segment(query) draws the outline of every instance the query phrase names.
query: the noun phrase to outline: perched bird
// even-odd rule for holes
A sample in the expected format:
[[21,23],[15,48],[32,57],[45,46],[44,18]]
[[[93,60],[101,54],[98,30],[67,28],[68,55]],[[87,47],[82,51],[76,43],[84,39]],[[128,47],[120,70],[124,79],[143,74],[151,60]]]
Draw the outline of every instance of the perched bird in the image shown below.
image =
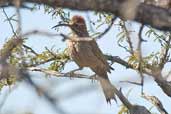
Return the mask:
[[[70,27],[73,33],[73,36],[70,37],[68,41],[67,39],[68,52],[70,56],[80,68],[87,67],[88,67],[98,75],[98,80],[99,80],[105,96],[107,102],[110,102],[111,98],[112,99],[116,100],[114,95],[115,91],[114,92],[113,86],[110,82],[108,78],[107,72],[111,73],[110,72],[111,68],[108,63],[102,52],[98,46],[95,40],[93,39],[89,41],[75,41],[71,39],[75,38],[82,39],[91,38],[88,33],[85,21],[83,17],[76,15],[77,16],[73,16],[70,23],[68,24],[62,24],[59,26],[67,26]],[[60,25],[58,25],[57,26],[53,26],[56,27]]]

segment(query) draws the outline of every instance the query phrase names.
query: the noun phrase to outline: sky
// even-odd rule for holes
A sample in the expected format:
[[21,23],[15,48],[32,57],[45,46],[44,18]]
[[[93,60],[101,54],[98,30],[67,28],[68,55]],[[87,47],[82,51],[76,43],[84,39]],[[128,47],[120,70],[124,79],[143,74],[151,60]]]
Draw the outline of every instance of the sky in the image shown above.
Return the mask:
[[[48,78],[43,75],[42,73],[32,73],[33,80],[38,84],[46,88],[51,88],[47,92],[51,92],[53,96],[57,96],[63,100],[59,100],[59,106],[63,108],[67,114],[117,114],[118,111],[121,104],[120,102],[116,103],[112,101],[112,105],[107,104],[104,97],[98,82],[96,80],[93,84],[91,80],[83,79],[78,79],[58,78],[54,77]],[[56,113],[45,100],[34,91],[32,87],[23,82],[17,82],[14,86],[10,87],[5,87],[1,90],[0,97],[0,101],[2,100],[4,95],[9,94],[7,99],[0,111],[2,113],[19,110],[20,114],[24,111],[32,111],[36,114],[56,114]],[[127,84],[120,83],[120,81],[128,80],[135,81],[141,81],[137,72],[126,68],[117,64],[112,65],[115,69],[109,76],[112,83],[119,88],[121,87],[126,96],[129,90],[131,90],[128,96],[129,100],[134,104],[138,104],[149,107],[152,105],[145,100],[141,98],[141,88],[138,86]],[[49,31],[55,33],[57,32],[50,28],[57,23],[59,19],[54,19],[49,15],[44,13],[43,8],[37,11],[21,10],[22,20],[22,29],[23,33],[33,30],[38,30]],[[123,49],[117,47],[117,41],[117,37],[116,37],[119,32],[117,25],[114,25],[111,29],[102,39],[98,40],[99,47],[102,49],[103,53],[112,54],[110,55],[119,56],[124,59],[128,56]],[[28,37],[26,44],[30,46],[38,52],[41,52],[45,47],[49,47],[56,46],[56,48],[64,49],[66,46],[65,42],[62,42],[60,37],[50,38],[44,36],[34,35]],[[168,112],[171,112],[170,106],[171,104],[171,99],[168,98],[154,82],[152,78],[145,76],[145,82],[144,91],[151,95],[155,95],[160,98]],[[3,44],[12,34],[12,32],[8,22],[4,22],[5,18],[4,14],[2,13],[2,9],[0,9],[0,49]],[[148,43],[143,45],[143,51],[144,55],[158,49],[158,44],[152,44],[153,40]],[[75,90],[80,88],[88,88],[88,92],[79,93],[75,96],[67,96]],[[128,27],[132,30],[138,31],[139,24],[133,22],[129,22]],[[69,63],[64,70],[64,72],[70,71],[72,69],[76,69],[78,66],[73,63]],[[75,15],[75,14],[84,16],[88,25],[87,18],[87,13],[81,12],[72,11],[71,15]],[[12,8],[5,9],[9,16],[13,15],[15,10]],[[88,12],[92,21],[98,18],[92,12]],[[61,27],[60,32],[67,34],[69,33],[69,29]],[[135,33],[132,33],[132,36],[135,46],[137,37]],[[82,72],[88,74],[92,73],[90,70],[85,68]],[[103,27],[99,29],[96,29],[100,31],[106,29]],[[154,108],[151,110],[156,111],[156,109]],[[87,27],[90,29],[90,26]]]

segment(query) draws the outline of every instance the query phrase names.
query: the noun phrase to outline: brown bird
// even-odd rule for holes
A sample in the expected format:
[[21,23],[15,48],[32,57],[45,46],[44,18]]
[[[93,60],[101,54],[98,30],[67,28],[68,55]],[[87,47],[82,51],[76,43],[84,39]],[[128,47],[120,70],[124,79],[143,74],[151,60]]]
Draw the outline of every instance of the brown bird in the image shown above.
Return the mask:
[[67,39],[68,51],[70,56],[76,63],[80,68],[87,67],[88,67],[97,74],[102,88],[107,102],[110,102],[111,99],[117,100],[115,98],[113,86],[110,82],[108,78],[107,72],[111,73],[110,72],[110,70],[111,68],[107,62],[107,61],[102,52],[98,46],[95,40],[93,39],[89,41],[77,41],[71,40],[75,38],[84,39],[90,39],[89,33],[88,33],[85,21],[83,17],[79,16],[75,15],[77,16],[73,16],[71,20],[71,23],[67,24],[61,24],[53,27],[62,26],[69,26],[71,29],[73,33],[73,35],[68,41]]

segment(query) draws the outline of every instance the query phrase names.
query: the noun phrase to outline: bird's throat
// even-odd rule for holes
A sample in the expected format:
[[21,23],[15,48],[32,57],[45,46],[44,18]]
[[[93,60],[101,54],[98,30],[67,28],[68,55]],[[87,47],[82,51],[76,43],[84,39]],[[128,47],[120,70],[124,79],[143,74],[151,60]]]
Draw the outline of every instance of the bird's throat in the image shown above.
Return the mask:
[[89,37],[89,34],[86,28],[82,27],[73,27],[72,30],[72,32],[74,36],[83,37]]

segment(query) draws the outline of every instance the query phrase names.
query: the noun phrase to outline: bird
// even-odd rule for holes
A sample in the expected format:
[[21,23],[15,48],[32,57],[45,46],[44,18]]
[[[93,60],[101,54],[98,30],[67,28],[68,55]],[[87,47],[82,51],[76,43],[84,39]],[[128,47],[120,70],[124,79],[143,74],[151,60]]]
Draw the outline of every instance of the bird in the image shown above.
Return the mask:
[[[95,39],[91,38],[86,27],[86,23],[83,17],[78,15],[76,15],[72,17],[70,22],[67,24],[60,24],[53,27],[54,28],[60,26],[68,26],[72,31],[72,36],[67,40],[68,54],[79,67],[81,70],[83,67],[87,67],[91,69],[98,77],[97,79],[99,80],[101,86],[105,97],[107,102],[111,102],[112,99],[116,101],[115,95],[115,91],[113,88],[113,86],[109,80],[108,75],[107,73],[111,73],[111,67],[108,63],[106,59],[95,40]],[[90,38],[93,40],[83,41],[79,41],[71,40],[75,38],[82,39],[90,39]]]

